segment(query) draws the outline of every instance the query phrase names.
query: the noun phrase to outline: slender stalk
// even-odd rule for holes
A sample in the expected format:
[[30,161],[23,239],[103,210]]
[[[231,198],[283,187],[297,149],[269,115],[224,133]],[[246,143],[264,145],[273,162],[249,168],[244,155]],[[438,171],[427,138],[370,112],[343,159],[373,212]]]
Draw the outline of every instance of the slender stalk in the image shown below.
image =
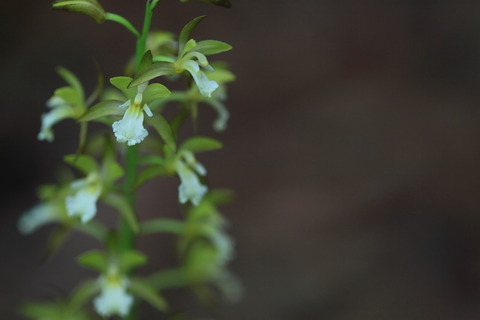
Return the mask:
[[[137,146],[127,146],[126,165],[126,173],[124,185],[124,193],[133,208],[135,202],[134,185],[137,172],[138,160],[138,150]],[[152,19],[153,8],[157,5],[158,0],[152,0],[154,1],[147,0],[146,4],[145,15],[142,33],[137,39],[135,53],[136,69],[137,73],[142,58],[146,50],[146,42]],[[134,235],[127,221],[122,217],[120,224],[120,231],[119,244],[120,250],[127,250],[133,248],[134,244]]]

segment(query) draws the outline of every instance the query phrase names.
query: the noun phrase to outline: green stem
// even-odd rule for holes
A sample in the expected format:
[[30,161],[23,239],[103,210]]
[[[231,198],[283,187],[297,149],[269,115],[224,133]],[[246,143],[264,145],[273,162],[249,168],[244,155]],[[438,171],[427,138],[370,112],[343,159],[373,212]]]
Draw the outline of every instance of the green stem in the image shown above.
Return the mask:
[[[124,186],[124,193],[133,208],[135,203],[135,195],[134,186],[137,173],[138,159],[138,150],[137,146],[130,146],[127,148],[126,163],[126,172]],[[146,42],[152,19],[153,8],[157,5],[158,0],[154,0],[152,1],[148,0],[146,6],[144,22],[141,36],[137,38],[135,55],[136,67],[137,72],[142,58],[146,49]],[[125,250],[132,249],[134,245],[134,235],[133,231],[126,220],[122,219],[120,223],[120,231],[119,244],[120,250]]]
[[136,64],[136,73],[140,65],[141,60],[146,50],[146,43],[151,24],[153,12],[154,7],[158,4],[158,0],[152,0],[154,1],[147,0],[146,5],[144,22],[141,36],[137,39],[136,48],[135,60]]
[[122,25],[123,26],[132,33],[138,38],[140,37],[140,34],[132,24],[125,18],[119,15],[112,13],[107,12],[105,15],[105,19],[107,20],[116,22]]

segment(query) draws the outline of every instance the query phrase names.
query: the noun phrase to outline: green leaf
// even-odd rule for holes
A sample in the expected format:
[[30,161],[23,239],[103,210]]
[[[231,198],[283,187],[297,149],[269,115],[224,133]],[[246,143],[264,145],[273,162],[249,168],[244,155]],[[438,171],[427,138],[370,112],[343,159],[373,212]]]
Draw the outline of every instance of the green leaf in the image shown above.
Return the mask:
[[116,209],[125,219],[134,233],[138,233],[139,229],[137,218],[133,209],[128,200],[124,196],[117,194],[113,193],[109,193],[101,199],[105,202],[104,203]]
[[190,52],[196,45],[197,44],[195,40],[193,39],[189,39],[191,40],[188,40],[183,49],[178,56],[183,57],[185,53]]
[[83,106],[83,99],[80,94],[80,93],[76,91],[73,87],[61,87],[63,88],[56,89],[54,93],[54,95],[59,97],[66,101],[66,102],[72,106]]
[[140,187],[142,184],[148,181],[158,177],[168,176],[169,174],[167,171],[164,166],[156,165],[152,165],[143,170],[138,176],[135,185],[136,188]]
[[176,149],[176,141],[175,136],[169,123],[164,117],[159,114],[157,114],[152,117],[146,118],[147,123],[148,123],[154,127],[164,141],[171,149],[175,151]]
[[183,143],[182,144],[179,149],[182,150],[186,150],[190,151],[194,153],[213,150],[219,149],[223,146],[221,142],[217,140],[211,138],[199,136],[195,137],[190,138]]
[[108,266],[108,257],[106,253],[101,251],[95,250],[91,250],[78,256],[76,260],[81,265],[85,267],[91,268],[102,273],[106,271]]
[[200,40],[192,50],[193,51],[199,52],[205,55],[212,55],[228,51],[232,49],[232,46],[226,43],[220,41],[214,40],[205,40],[201,41]]
[[105,21],[105,11],[102,7],[97,0],[57,0],[52,5],[54,9],[58,9],[68,11],[84,14],[89,16],[93,18],[97,23],[101,23]]
[[145,264],[147,261],[147,256],[141,253],[136,251],[131,250],[129,251],[124,251],[120,256],[120,263],[122,270],[123,273],[129,273],[132,269]]
[[122,115],[126,112],[118,107],[122,104],[122,102],[111,100],[103,101],[96,104],[90,108],[86,110],[83,114],[77,121],[90,121],[98,119],[105,116],[116,115]]
[[155,83],[148,85],[144,92],[143,93],[143,99],[147,104],[151,102],[152,101],[161,99],[167,97],[171,94],[170,90],[166,87],[158,83]]
[[57,73],[77,92],[81,99],[82,101],[84,96],[83,87],[81,83],[78,79],[72,72],[65,68],[59,65],[56,69]]
[[131,283],[129,288],[132,293],[136,296],[148,302],[153,306],[162,311],[167,311],[168,307],[166,300],[146,281],[136,278],[131,280]]
[[206,16],[204,15],[205,16],[200,16],[195,18],[186,24],[181,31],[179,38],[179,53],[183,52],[184,47],[190,37],[190,34],[194,28],[198,25],[199,22],[203,20]]
[[86,174],[88,174],[92,172],[99,171],[98,165],[95,159],[92,157],[88,155],[77,155],[71,154],[73,155],[68,155],[64,157],[64,161],[75,168]]
[[128,88],[136,87],[141,84],[160,76],[165,76],[172,75],[176,73],[175,71],[174,64],[170,62],[156,62],[151,65],[141,72],[128,84]]
[[179,235],[183,233],[185,228],[185,223],[181,221],[170,219],[160,218],[151,220],[141,223],[140,228],[140,234],[145,235],[156,233],[170,233]]

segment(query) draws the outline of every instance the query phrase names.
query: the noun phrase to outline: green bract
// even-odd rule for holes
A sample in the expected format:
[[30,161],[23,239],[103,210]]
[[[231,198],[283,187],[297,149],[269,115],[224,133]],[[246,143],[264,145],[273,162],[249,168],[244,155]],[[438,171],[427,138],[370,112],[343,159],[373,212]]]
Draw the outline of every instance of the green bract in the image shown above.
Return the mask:
[[63,10],[84,14],[89,16],[93,18],[96,22],[100,23],[105,21],[105,15],[106,15],[105,11],[97,0],[58,0],[53,3],[53,8]]

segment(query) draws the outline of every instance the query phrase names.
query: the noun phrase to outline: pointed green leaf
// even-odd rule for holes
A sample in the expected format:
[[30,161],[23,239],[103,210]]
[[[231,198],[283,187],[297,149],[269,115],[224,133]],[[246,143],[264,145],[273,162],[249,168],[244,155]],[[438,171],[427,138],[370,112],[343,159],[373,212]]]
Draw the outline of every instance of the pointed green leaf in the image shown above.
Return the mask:
[[170,233],[179,235],[183,233],[185,229],[185,223],[181,221],[170,219],[160,218],[151,220],[141,223],[140,228],[140,233],[144,235],[156,233]]
[[137,251],[129,250],[131,251],[124,251],[120,256],[120,262],[121,268],[123,273],[127,273],[131,271],[133,269],[140,266],[145,264],[147,261],[147,256]]
[[199,136],[195,137],[193,137],[187,140],[183,143],[182,144],[179,149],[182,150],[186,150],[190,151],[194,153],[213,150],[219,149],[223,146],[221,142],[217,140],[211,138]]
[[181,31],[179,38],[179,53],[183,52],[184,47],[190,37],[190,34],[194,28],[198,25],[199,22],[203,20],[206,16],[204,15],[205,16],[200,16],[195,18],[186,24]]
[[112,100],[108,100],[104,101],[98,103],[85,111],[82,116],[77,121],[90,121],[95,120],[102,117],[113,115],[122,115],[126,112],[118,107],[123,103],[121,102]]
[[162,116],[159,114],[157,114],[152,117],[146,118],[147,123],[148,123],[154,127],[164,141],[171,149],[176,150],[176,140],[171,127],[170,126],[169,122]]
[[98,164],[94,158],[88,155],[75,155],[71,154],[73,155],[68,155],[64,157],[64,161],[82,172],[86,174],[97,171],[98,173],[99,169]]
[[228,51],[232,49],[232,46],[226,43],[220,41],[214,40],[205,40],[197,42],[196,46],[192,49],[192,51],[196,51],[201,53],[205,55],[212,55]]
[[166,300],[147,282],[143,280],[137,279],[132,279],[129,289],[134,295],[146,301],[161,311],[167,311],[168,307]]
[[52,5],[54,9],[58,9],[68,11],[84,14],[89,16],[93,18],[97,23],[101,23],[105,21],[105,11],[102,7],[97,0],[57,0]]
[[158,83],[154,83],[149,85],[148,85],[143,94],[143,99],[147,104],[153,101],[161,99],[169,96],[171,92],[168,88]]
[[106,271],[108,266],[108,257],[106,253],[101,251],[96,250],[92,250],[85,253],[84,253],[77,257],[77,263],[85,267],[91,268],[102,273]]
[[174,64],[170,62],[156,62],[151,65],[141,72],[128,84],[128,88],[135,90],[137,89],[132,88],[151,80],[160,76],[165,76],[172,75],[176,73],[175,71]]
[[128,200],[124,196],[117,194],[113,193],[109,193],[101,199],[105,202],[104,203],[116,209],[125,219],[134,233],[138,233],[139,229],[137,218],[133,209]]

